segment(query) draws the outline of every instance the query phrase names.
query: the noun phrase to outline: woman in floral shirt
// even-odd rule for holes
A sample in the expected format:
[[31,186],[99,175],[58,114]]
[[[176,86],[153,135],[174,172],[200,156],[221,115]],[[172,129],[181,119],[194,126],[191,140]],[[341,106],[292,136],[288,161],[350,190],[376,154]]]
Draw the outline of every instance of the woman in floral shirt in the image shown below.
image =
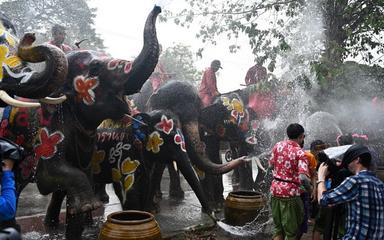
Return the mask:
[[305,137],[304,133],[304,129],[299,123],[292,123],[287,128],[287,135],[289,139],[277,143],[273,148],[272,153],[272,157],[270,161],[270,165],[273,169],[273,180],[271,186],[271,201],[272,215],[274,223],[274,240],[285,239],[293,239],[292,240],[297,238],[298,231],[303,219],[304,212],[303,207],[303,203],[300,197],[300,185],[304,185],[309,186],[309,180],[306,175],[308,171],[308,161],[302,149]]

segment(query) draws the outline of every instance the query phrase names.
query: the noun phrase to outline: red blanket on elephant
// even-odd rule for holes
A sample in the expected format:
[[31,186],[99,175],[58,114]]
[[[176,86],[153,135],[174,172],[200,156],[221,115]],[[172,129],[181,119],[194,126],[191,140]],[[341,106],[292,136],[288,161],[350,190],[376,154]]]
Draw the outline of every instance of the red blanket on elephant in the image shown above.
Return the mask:
[[248,107],[252,109],[257,115],[258,118],[264,118],[271,117],[274,113],[276,110],[276,105],[274,97],[270,93],[264,92],[255,92],[251,94],[250,94],[249,98]]

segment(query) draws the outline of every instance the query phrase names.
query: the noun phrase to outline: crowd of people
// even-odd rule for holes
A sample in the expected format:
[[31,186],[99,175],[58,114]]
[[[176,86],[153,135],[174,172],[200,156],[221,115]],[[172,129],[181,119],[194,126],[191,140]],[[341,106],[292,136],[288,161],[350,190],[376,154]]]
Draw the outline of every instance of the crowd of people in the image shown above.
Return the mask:
[[273,178],[271,186],[271,208],[274,225],[273,239],[300,239],[303,233],[307,231],[307,227],[310,217],[314,218],[314,228],[312,236],[312,240],[327,239],[381,239],[384,235],[384,227],[383,223],[384,213],[384,183],[375,176],[374,172],[370,170],[374,164],[373,150],[362,144],[355,143],[349,135],[341,136],[338,143],[346,146],[346,151],[339,155],[330,157],[325,152],[329,145],[319,140],[313,142],[309,153],[303,151],[303,144],[305,136],[304,128],[300,124],[294,123],[287,127],[287,140],[279,142],[273,147],[270,165],[273,170]]

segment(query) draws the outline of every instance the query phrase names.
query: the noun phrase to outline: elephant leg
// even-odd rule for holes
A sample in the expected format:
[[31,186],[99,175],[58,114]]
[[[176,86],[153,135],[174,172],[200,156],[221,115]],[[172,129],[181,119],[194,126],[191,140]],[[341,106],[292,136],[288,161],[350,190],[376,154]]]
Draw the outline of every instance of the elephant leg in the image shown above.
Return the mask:
[[243,165],[238,167],[239,177],[239,190],[253,190],[253,186],[252,167],[252,163],[250,162],[248,162]]
[[199,179],[192,166],[186,154],[181,154],[181,156],[177,158],[178,160],[178,164],[180,172],[181,172],[201,203],[203,211],[211,215],[212,217],[212,210],[208,202],[205,192],[204,192],[201,184],[200,183]]
[[66,230],[65,232],[66,240],[77,240],[82,239],[82,234],[87,217],[87,213],[71,214],[67,213],[69,212],[67,210],[66,221]]
[[96,197],[103,203],[105,204],[109,203],[109,196],[106,191],[106,184],[104,183],[95,183],[94,185],[95,193]]
[[173,165],[173,161],[172,163],[167,164],[167,166],[170,178],[169,194],[171,198],[180,199],[184,199],[184,192],[181,186],[179,171],[176,171],[176,170]]
[[145,208],[147,210],[151,210],[157,212],[160,210],[159,207],[159,202],[156,202],[154,196],[155,198],[156,185],[153,183],[160,183],[162,178],[163,172],[165,168],[165,164],[161,163],[156,163],[153,167],[151,172],[150,173],[150,182],[147,194]]
[[44,221],[45,226],[50,230],[53,230],[57,228],[59,224],[59,218],[62,204],[66,195],[66,192],[58,190],[52,193],[50,201],[47,209],[46,214]]
[[162,169],[160,168],[157,170],[161,176],[160,177],[160,181],[154,182],[153,182],[155,189],[154,199],[155,203],[157,203],[161,201],[162,199],[161,183],[161,179],[164,171],[165,169],[165,165],[163,165],[159,164],[164,167]]
[[93,210],[102,206],[102,204],[94,195],[93,190],[86,174],[77,168],[70,165],[62,159],[56,159],[54,160],[44,160],[40,161],[37,167],[36,180],[37,186],[41,194],[46,195],[52,192],[59,190],[65,191],[67,194],[67,200],[68,210],[70,214],[74,214]]
[[[243,190],[253,190],[253,186],[252,167],[252,162],[247,162],[234,170],[234,174],[238,181],[236,183],[240,184],[238,186],[236,185],[236,189],[234,186],[234,191]],[[232,158],[236,158],[247,155],[247,151],[245,149],[247,148],[240,146],[231,146],[232,152]]]

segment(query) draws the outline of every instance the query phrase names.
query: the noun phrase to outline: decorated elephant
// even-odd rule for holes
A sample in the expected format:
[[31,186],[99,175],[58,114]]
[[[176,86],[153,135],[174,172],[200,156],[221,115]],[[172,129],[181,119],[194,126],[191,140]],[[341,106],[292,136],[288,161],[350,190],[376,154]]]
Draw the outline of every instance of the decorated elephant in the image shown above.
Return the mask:
[[[201,108],[201,102],[196,91],[195,87],[187,82],[179,81],[169,81],[159,88],[157,92],[151,96],[148,102],[149,109],[166,109],[171,111],[179,117],[186,142],[188,156],[196,167],[204,172],[206,176],[222,174],[238,167],[245,169],[246,173],[241,175],[241,189],[253,189],[252,169],[249,161],[242,158],[237,159],[225,164],[221,164],[219,153],[221,141],[229,141],[232,147],[240,150],[239,155],[234,157],[244,156],[254,151],[261,143],[257,141],[259,128],[253,120],[255,114],[247,109],[250,94],[249,89],[239,90],[221,95],[217,98],[213,104],[205,108]],[[217,179],[215,184],[210,185],[217,189],[206,189],[210,201],[217,203],[223,200],[222,195],[223,186],[220,180],[221,176],[212,176]],[[203,180],[203,186],[206,187],[208,183]]]
[[[138,91],[151,74],[158,60],[159,50],[155,26],[156,17],[161,11],[160,7],[155,7],[149,15],[146,22],[144,32],[144,45],[142,51],[133,62],[112,58],[103,53],[85,50],[72,51],[65,56],[58,48],[48,45],[41,45],[34,47],[27,47],[33,43],[33,35],[27,35],[20,42],[17,55],[10,55],[12,43],[16,44],[16,39],[3,37],[7,44],[1,45],[3,54],[3,61],[1,89],[10,94],[28,98],[42,98],[48,95],[66,101],[55,105],[41,104],[41,108],[37,109],[17,108],[8,106],[4,109],[1,123],[0,136],[9,138],[19,144],[23,145],[28,153],[25,160],[19,164],[17,171],[18,193],[29,181],[35,181],[40,192],[45,195],[53,192],[53,198],[63,193],[67,194],[67,213],[74,218],[68,220],[66,235],[68,239],[81,239],[82,228],[77,222],[86,212],[101,206],[101,202],[96,199],[93,193],[91,178],[91,159],[97,135],[95,130],[104,119],[119,119],[130,112],[123,97]],[[18,58],[32,62],[46,61],[45,71],[41,73],[25,70],[19,72],[9,71]],[[26,103],[25,106],[39,106],[39,103]],[[46,101],[56,100],[50,98]]]
[[155,110],[146,114],[142,113],[133,116],[133,120],[123,124],[103,124],[98,128],[98,139],[97,146],[92,163],[96,183],[113,183],[116,195],[118,196],[122,204],[123,209],[149,210],[153,209],[153,200],[155,192],[156,183],[161,181],[162,173],[165,164],[175,162],[177,166],[197,196],[205,212],[211,215],[211,210],[204,195],[197,176],[188,158],[183,134],[181,130],[181,125],[177,117],[171,112],[164,110]]

